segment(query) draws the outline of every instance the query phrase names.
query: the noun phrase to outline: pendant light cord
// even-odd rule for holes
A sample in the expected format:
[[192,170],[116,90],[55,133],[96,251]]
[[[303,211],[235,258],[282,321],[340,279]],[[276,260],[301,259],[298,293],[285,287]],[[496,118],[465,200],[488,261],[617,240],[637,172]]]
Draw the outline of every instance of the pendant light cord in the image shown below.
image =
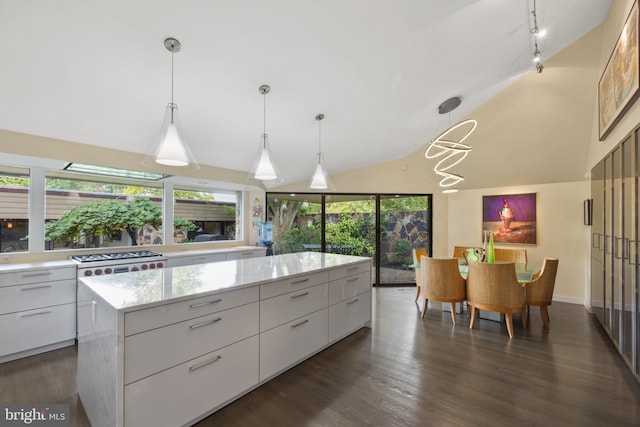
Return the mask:
[[174,100],[174,55],[175,53],[173,48],[171,51],[171,123],[174,123],[174,105],[175,107]]
[[263,96],[263,148],[266,148],[266,93],[264,93]]
[[318,131],[319,135],[318,146],[318,161],[320,164],[321,160],[321,120],[318,120],[319,125],[319,129]]

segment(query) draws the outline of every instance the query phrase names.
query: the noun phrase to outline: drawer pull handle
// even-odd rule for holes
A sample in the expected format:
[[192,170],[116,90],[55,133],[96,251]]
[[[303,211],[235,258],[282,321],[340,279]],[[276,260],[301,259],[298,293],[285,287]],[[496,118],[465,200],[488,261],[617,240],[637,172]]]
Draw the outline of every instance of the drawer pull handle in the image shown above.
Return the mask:
[[355,278],[348,279],[347,282],[353,282],[359,280],[359,277],[355,277]]
[[291,328],[296,328],[309,322],[309,320],[307,319],[304,320],[295,324],[291,325]]
[[242,253],[240,254],[242,255],[252,255],[252,252],[244,252]]
[[192,308],[196,308],[212,304],[214,304],[218,303],[222,301],[222,299],[215,299],[217,300],[213,300],[205,302],[192,304],[188,307]]
[[20,288],[19,290],[20,292],[25,291],[35,290],[40,289],[49,288],[53,286],[50,284],[46,284],[48,285],[43,285],[37,286]]
[[21,317],[25,318],[27,317],[31,317],[35,316],[49,314],[53,312],[50,310],[46,311],[44,311],[33,313],[29,313],[21,315]]
[[307,278],[303,279],[294,281],[291,282],[292,285],[297,284],[303,283],[309,281],[309,278]]
[[38,273],[33,273],[27,274],[23,274],[20,276],[24,278],[29,277],[34,277],[43,276],[47,276],[51,274],[51,272],[42,272]]
[[220,355],[217,356],[209,360],[196,365],[192,366],[189,367],[189,371],[192,372],[203,367],[216,362],[220,360],[223,357]]
[[199,324],[190,325],[189,328],[193,330],[198,328],[216,323],[222,320],[221,316],[217,318],[209,321],[198,323]]
[[347,302],[347,305],[350,305],[355,303],[359,301],[359,299],[355,298],[357,299]]
[[309,292],[303,292],[305,293],[294,295],[293,295],[289,298],[293,299],[296,299],[304,296],[309,295]]
[[360,268],[357,266],[353,266],[355,267],[350,267],[346,269],[349,271],[357,270]]

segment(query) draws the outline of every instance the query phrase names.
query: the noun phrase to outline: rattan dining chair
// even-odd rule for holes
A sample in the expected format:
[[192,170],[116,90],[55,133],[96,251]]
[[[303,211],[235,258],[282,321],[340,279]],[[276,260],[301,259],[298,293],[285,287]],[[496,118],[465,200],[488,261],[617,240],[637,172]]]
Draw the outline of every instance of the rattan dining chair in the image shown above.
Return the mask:
[[545,257],[542,268],[539,272],[534,275],[531,281],[526,284],[526,298],[527,314],[529,314],[529,306],[539,306],[544,328],[549,331],[549,321],[548,306],[552,304],[552,300],[559,261],[558,258]]
[[473,328],[480,310],[498,312],[505,315],[509,337],[513,339],[513,322],[512,317],[513,313],[523,313],[522,318],[523,327],[526,328],[526,292],[524,287],[518,282],[514,263],[492,263],[470,262],[466,283],[467,303],[471,308],[470,330]]
[[419,273],[422,277],[421,278],[422,287],[421,291],[424,301],[421,317],[424,317],[427,310],[429,300],[437,301],[447,303],[451,303],[451,313],[453,324],[456,325],[455,308],[456,302],[462,302],[466,299],[465,284],[464,278],[460,275],[457,258],[432,258],[425,256],[421,258]]
[[[412,251],[414,265],[419,266],[422,256],[427,256],[426,248],[414,248]],[[421,276],[419,273],[419,268],[415,268],[416,274],[415,273],[416,284],[416,294],[415,301],[417,302],[421,292]]]
[[527,254],[526,249],[514,249],[494,248],[495,257],[495,261],[512,262],[516,263],[520,263],[527,264]]
[[453,257],[454,258],[464,258],[464,255],[467,249],[471,248],[470,247],[464,246],[454,246]]

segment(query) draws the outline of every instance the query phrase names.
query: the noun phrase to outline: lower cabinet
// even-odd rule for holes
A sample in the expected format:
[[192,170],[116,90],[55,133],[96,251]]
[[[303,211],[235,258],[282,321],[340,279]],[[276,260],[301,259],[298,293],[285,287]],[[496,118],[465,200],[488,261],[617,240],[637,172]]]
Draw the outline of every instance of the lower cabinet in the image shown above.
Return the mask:
[[0,346],[0,363],[67,346],[74,345],[76,336],[76,265],[46,267],[46,263],[40,267],[14,265],[7,269],[0,269],[0,334],[2,342]]
[[371,319],[371,292],[367,291],[356,296],[340,302],[329,307],[329,342],[334,342],[350,334],[363,327],[363,325]]
[[[76,334],[75,318],[76,314],[76,302],[73,303],[46,307],[4,315],[0,316],[0,331],[2,331],[2,355],[11,355],[34,349],[42,348],[59,343],[70,341],[68,345],[73,345]],[[17,357],[25,357],[20,355]]]
[[125,337],[124,379],[125,385],[153,374],[183,361],[197,357],[209,351],[214,342],[216,347],[226,346],[249,336],[257,334],[258,330],[258,302],[252,303],[192,319],[131,336]]
[[124,425],[129,426],[160,426],[174,427],[190,423],[194,417],[210,413],[231,399],[256,385],[258,377],[258,336],[254,336],[176,366],[147,378],[124,386]]
[[260,381],[263,381],[305,359],[328,344],[328,310],[325,308],[262,333],[260,337]]
[[192,424],[363,326],[371,319],[371,261],[362,261],[341,267],[288,275],[277,280],[251,281],[249,285],[206,295],[195,294],[191,297],[143,308],[128,307],[120,310],[105,302],[104,298],[81,280],[78,291],[79,344],[78,357],[78,392],[93,427],[179,426]]

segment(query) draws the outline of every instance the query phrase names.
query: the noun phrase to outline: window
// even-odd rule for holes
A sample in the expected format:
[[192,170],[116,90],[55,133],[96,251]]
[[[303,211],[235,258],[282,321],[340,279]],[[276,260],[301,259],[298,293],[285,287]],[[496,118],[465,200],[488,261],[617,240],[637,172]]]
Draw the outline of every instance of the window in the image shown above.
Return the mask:
[[17,168],[5,166],[0,166],[0,253],[15,252],[24,252],[29,250],[29,242],[28,238],[29,232],[29,170],[25,168]]
[[200,189],[177,187],[174,190],[174,223],[175,227],[174,238],[176,242],[197,242],[239,239],[238,232],[240,219],[239,215],[240,209],[239,202],[241,198],[239,192],[214,192],[209,189]]
[[98,177],[66,172],[52,171],[47,174],[45,184],[46,191],[45,212],[45,237],[47,250],[86,248],[139,246],[162,244],[162,184],[123,178]]

